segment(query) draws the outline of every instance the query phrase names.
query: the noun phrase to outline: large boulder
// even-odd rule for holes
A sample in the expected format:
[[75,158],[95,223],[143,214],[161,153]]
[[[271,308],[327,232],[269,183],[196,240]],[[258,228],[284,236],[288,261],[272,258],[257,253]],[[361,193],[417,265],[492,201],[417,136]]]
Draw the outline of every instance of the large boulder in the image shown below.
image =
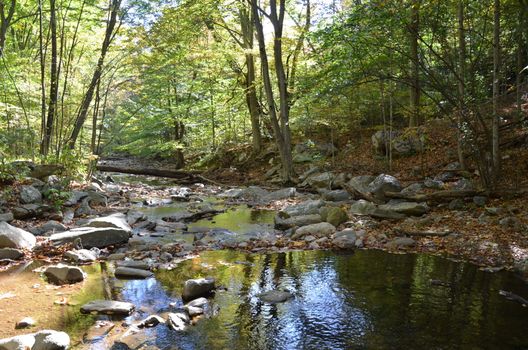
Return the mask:
[[33,186],[25,185],[26,186],[21,186],[20,191],[20,201],[22,204],[26,204],[39,203],[42,201],[42,196],[41,192],[34,187]]
[[309,177],[302,183],[316,189],[331,189],[333,181],[335,177],[335,175],[331,172],[325,172],[323,173],[315,174]]
[[14,227],[5,222],[0,222],[0,248],[8,248],[27,249],[31,249],[35,246],[36,242],[35,236],[28,232],[19,228]]
[[200,278],[198,279],[193,279],[187,280],[184,284],[183,292],[182,294],[182,298],[184,301],[188,301],[202,297],[206,297],[210,295],[215,289],[215,278]]
[[63,244],[73,242],[79,240],[83,247],[88,249],[93,247],[102,248],[112,245],[127,243],[130,237],[130,231],[124,230],[120,228],[104,227],[97,228],[93,227],[80,227],[82,228],[77,228],[64,232],[51,235],[50,240],[56,244]]
[[17,336],[0,340],[0,350],[68,350],[70,343],[70,339],[67,333],[51,330],[43,330],[35,333]]
[[328,237],[332,235],[332,234],[336,232],[336,228],[331,224],[326,222],[321,223],[313,224],[301,227],[297,229],[292,237],[294,239],[301,238],[309,235],[320,238],[324,237]]
[[80,312],[86,314],[91,313],[111,315],[129,315],[133,312],[135,308],[134,304],[130,303],[111,300],[95,300],[86,304],[81,307]]
[[86,275],[79,267],[60,264],[56,265],[49,266],[44,270],[44,274],[47,278],[50,283],[58,285],[71,284],[83,281],[86,277]]
[[125,215],[121,213],[116,213],[108,216],[91,219],[84,227],[107,228],[116,228],[121,229],[130,233],[131,232],[131,228],[127,221],[127,219]]
[[375,178],[368,186],[368,191],[373,194],[376,198],[381,200],[385,200],[385,192],[399,192],[403,189],[400,183],[395,177],[385,174],[381,174]]
[[371,138],[372,143],[375,153],[381,155],[387,154],[389,144],[391,147],[392,156],[407,156],[419,151],[423,148],[422,142],[419,135],[415,133],[403,133],[399,131],[386,131],[382,130],[375,133]]

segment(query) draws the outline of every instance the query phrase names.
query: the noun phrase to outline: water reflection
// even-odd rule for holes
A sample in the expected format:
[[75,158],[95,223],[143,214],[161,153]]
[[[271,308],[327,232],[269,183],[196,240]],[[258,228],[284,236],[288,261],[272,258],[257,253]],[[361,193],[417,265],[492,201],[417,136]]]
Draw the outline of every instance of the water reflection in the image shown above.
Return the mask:
[[[217,293],[213,302],[221,308],[217,316],[203,320],[183,333],[174,332],[160,325],[153,330],[152,343],[162,349],[169,349],[175,346],[180,349],[354,349],[435,348],[439,349],[464,348],[519,349],[528,347],[528,335],[525,331],[528,318],[528,310],[499,296],[498,289],[506,289],[521,295],[528,295],[528,286],[510,273],[489,274],[478,270],[473,266],[426,255],[395,255],[374,251],[361,251],[353,255],[339,255],[329,252],[293,252],[281,254],[249,255],[228,251],[205,253],[199,258],[184,262],[177,270],[157,272],[156,278],[144,281],[128,281],[122,284],[121,297],[140,306],[140,314],[133,317],[140,318],[150,313],[164,313],[172,301],[181,305],[180,297],[183,280],[200,276],[213,276],[229,291]],[[271,289],[288,290],[296,296],[284,304],[268,304],[261,301],[256,295]],[[445,281],[443,286],[431,286],[430,278]]]

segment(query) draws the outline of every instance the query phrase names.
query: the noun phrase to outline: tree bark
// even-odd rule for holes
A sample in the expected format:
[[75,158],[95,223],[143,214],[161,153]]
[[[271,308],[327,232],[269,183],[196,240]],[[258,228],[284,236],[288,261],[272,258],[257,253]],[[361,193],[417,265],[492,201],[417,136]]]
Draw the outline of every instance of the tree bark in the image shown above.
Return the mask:
[[48,155],[55,117],[58,98],[58,68],[57,35],[56,0],[50,0],[50,18],[51,52],[50,82],[50,87],[48,111],[45,130],[41,145],[40,153],[44,156]]
[[5,0],[0,0],[0,57],[2,57],[4,51],[7,33],[15,12],[16,0],[11,0],[9,8],[6,13]]
[[[282,32],[282,22],[284,19],[284,1],[281,0],[280,15],[277,15],[277,5],[275,0],[270,1],[271,13],[269,16],[272,20],[275,34],[274,43],[274,51],[275,65],[279,88],[280,102],[280,122],[277,114],[276,103],[273,92],[269,63],[266,50],[264,32],[263,26],[259,14],[259,8],[257,0],[251,0],[251,4],[259,50],[264,88],[266,96],[270,118],[282,165],[282,178],[285,183],[292,182],[294,174],[289,131],[288,114],[288,103],[287,88],[285,79],[284,68],[282,64],[282,50],[281,46]],[[286,136],[283,132],[286,131]]]
[[500,0],[494,0],[494,8],[493,53],[493,106],[492,129],[492,164],[493,162],[492,179],[495,186],[496,184],[500,167],[499,135],[499,125],[500,123],[498,111],[500,68]]
[[459,96],[458,113],[457,138],[457,150],[459,162],[462,169],[466,168],[464,153],[464,142],[463,138],[464,136],[462,128],[465,117],[465,83],[466,61],[466,48],[464,22],[464,0],[458,0],[457,10],[458,24],[458,46],[459,65],[458,92]]
[[74,126],[73,130],[68,142],[69,149],[74,149],[76,141],[87,117],[96,87],[101,77],[103,69],[104,61],[112,40],[115,34],[115,29],[117,21],[117,15],[121,4],[121,0],[112,0],[110,7],[110,12],[100,56],[97,63],[96,67],[86,93],[82,101]]
[[411,6],[411,21],[409,29],[410,35],[410,48],[411,68],[410,107],[409,127],[414,127],[418,124],[420,117],[420,94],[421,92],[419,74],[419,65],[420,67],[418,52],[419,31],[420,21],[419,12],[421,0],[413,0]]

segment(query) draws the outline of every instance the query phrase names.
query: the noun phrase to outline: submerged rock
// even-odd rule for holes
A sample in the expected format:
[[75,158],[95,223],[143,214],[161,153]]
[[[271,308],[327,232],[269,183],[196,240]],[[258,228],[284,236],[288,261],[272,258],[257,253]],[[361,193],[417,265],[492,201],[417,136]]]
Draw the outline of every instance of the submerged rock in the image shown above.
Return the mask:
[[94,300],[84,305],[80,309],[81,313],[93,313],[111,315],[130,315],[134,311],[135,307],[132,303],[116,301],[112,300]]
[[86,275],[79,267],[60,264],[56,265],[49,266],[44,270],[44,274],[47,278],[50,283],[58,285],[71,284],[83,281],[86,277]]
[[257,295],[258,298],[264,302],[269,303],[280,303],[285,302],[294,296],[290,293],[286,291],[276,290],[271,290]]
[[27,249],[31,249],[35,246],[36,242],[35,236],[28,232],[19,228],[12,226],[5,222],[0,222],[0,248],[8,248]]
[[182,299],[185,301],[196,299],[196,298],[209,296],[215,289],[215,278],[200,278],[198,279],[194,279],[188,280],[184,283],[184,287],[182,295]]
[[140,269],[125,267],[118,267],[115,271],[114,275],[118,278],[133,279],[142,279],[149,278],[153,276],[153,272],[141,269]]

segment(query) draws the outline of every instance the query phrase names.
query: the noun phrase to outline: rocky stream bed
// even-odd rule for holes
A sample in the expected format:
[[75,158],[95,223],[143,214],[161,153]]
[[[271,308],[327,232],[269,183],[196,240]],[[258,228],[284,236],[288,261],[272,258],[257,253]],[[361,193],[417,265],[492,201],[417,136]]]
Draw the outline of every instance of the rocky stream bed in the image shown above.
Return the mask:
[[[432,206],[428,200],[412,201],[433,187],[448,186],[450,191],[472,191],[470,181],[461,178],[446,186],[446,179],[434,179],[404,187],[390,175],[350,177],[314,171],[304,174],[303,188],[266,189],[258,186],[232,187],[198,184],[182,186],[171,180],[102,173],[95,182],[70,192],[61,211],[42,198],[55,182],[29,179],[19,188],[17,200],[0,204],[5,208],[0,215],[0,259],[4,267],[0,280],[0,349],[25,349],[242,349],[459,348],[528,348],[528,338],[524,330],[528,320],[526,272],[527,267],[526,220],[514,207],[494,207],[491,199],[479,195],[455,196],[449,203]],[[490,224],[511,231],[522,240],[505,247],[486,236],[470,237],[456,227],[460,220],[482,228]],[[404,193],[399,199],[389,198],[395,193]],[[469,260],[476,264],[463,263],[455,259]]]

